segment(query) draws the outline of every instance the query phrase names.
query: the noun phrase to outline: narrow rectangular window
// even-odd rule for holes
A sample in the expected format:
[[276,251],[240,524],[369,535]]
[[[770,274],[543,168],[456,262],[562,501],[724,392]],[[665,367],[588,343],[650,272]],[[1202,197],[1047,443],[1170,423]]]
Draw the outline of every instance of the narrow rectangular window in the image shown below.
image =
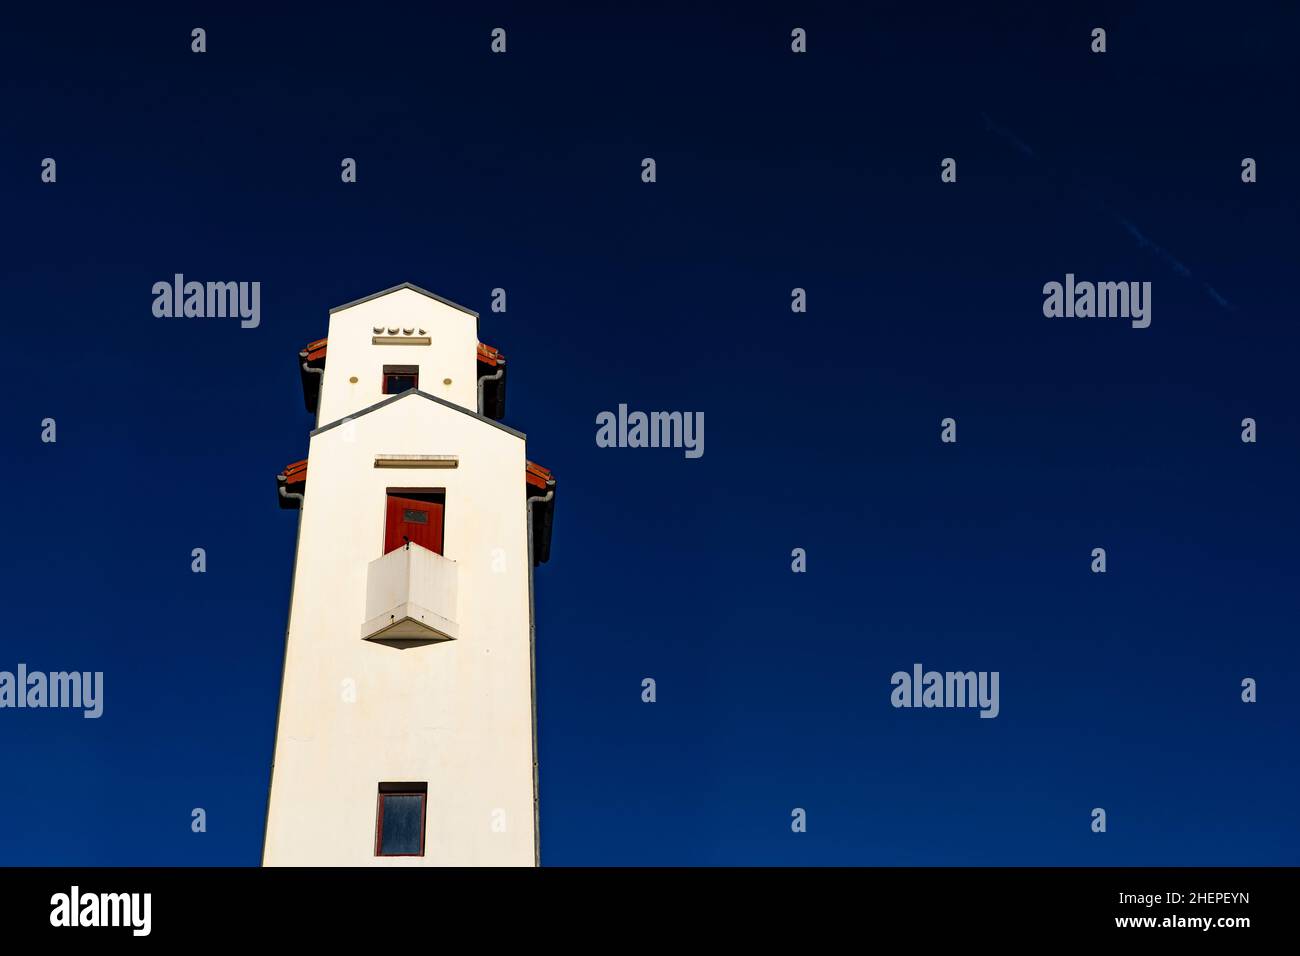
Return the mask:
[[375,851],[375,856],[424,856],[425,826],[427,795],[427,783],[379,783]]
[[383,394],[390,395],[399,394],[408,390],[418,388],[419,371],[418,366],[402,365],[385,365],[383,371]]

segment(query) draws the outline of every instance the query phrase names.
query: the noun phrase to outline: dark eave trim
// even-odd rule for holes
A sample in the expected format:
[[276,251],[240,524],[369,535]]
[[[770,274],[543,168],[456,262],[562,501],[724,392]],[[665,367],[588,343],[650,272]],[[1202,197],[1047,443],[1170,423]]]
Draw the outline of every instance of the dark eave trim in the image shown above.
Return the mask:
[[366,296],[339,306],[334,307],[329,310],[330,315],[335,313],[401,290],[411,290],[451,307],[461,311],[475,318],[479,318],[479,313],[444,297],[407,282]]
[[419,390],[411,389],[396,395],[392,396],[348,416],[320,427],[310,432],[309,437],[313,437],[347,422],[356,420],[363,416],[392,403],[413,395],[423,398],[462,413],[526,441],[526,435],[521,432],[476,412]]

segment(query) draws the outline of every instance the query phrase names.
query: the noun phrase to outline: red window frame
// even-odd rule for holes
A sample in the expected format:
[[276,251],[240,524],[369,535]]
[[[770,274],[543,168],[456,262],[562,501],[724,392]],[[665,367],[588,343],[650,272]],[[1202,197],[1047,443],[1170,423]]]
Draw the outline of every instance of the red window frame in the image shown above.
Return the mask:
[[[427,821],[427,785],[397,784],[380,784],[377,799],[377,818],[374,856],[379,857],[423,857],[425,853]],[[392,796],[419,796],[421,800],[420,804],[421,824],[419,853],[382,853],[382,845],[384,806],[385,798]],[[422,790],[416,787],[422,785]]]

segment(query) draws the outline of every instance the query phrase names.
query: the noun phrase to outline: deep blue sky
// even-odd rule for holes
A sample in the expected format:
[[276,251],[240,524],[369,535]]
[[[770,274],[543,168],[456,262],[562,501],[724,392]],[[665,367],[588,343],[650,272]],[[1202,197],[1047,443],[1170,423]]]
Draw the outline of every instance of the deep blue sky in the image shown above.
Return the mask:
[[[407,280],[482,311],[480,338],[506,352],[511,366],[507,419],[560,480],[552,561],[536,573],[543,863],[549,864],[1294,864],[1300,861],[1296,711],[1300,423],[1296,400],[1296,16],[1243,7],[1096,5],[1077,15],[1038,3],[975,11],[902,3],[869,8],[688,4],[638,12],[414,9],[133,11],[18,8],[1,36],[5,334],[1,668],[104,670],[105,713],[0,710],[0,864],[256,864],[259,859],[297,515],[276,509],[274,474],[307,450],[295,351],[327,330],[327,308]],[[889,675],[918,661],[931,668],[1001,671],[1001,715],[891,708]],[[177,272],[196,279],[262,281],[262,324],[152,317],[150,285]],[[1043,318],[1041,286],[1065,276],[1153,282],[1153,324]],[[618,406],[705,412],[705,455],[596,447],[594,416]],[[1091,27],[1107,27],[1109,53],[1088,53]],[[809,30],[809,54],[789,53],[791,27]],[[359,183],[339,183],[341,157],[358,158]],[[508,29],[509,53],[487,52],[492,27]],[[938,442],[942,417],[958,419],[958,445]],[[207,28],[209,53],[189,53],[191,27]],[[1258,159],[1259,183],[1240,183],[1241,157]],[[809,313],[790,313],[791,287],[808,289]],[[1259,680],[1259,703],[1240,703],[1242,677]],[[1089,810],[1107,808],[1109,832],[1090,833]],[[57,158],[58,184],[38,181],[43,157]],[[509,290],[506,315],[487,310],[495,286]],[[958,159],[958,184],[938,180],[944,156]],[[1244,416],[1258,419],[1258,444],[1238,440]],[[190,573],[191,548],[207,548],[208,573]],[[807,548],[808,573],[790,573],[791,548]],[[1108,574],[1088,572],[1096,546],[1108,549]],[[208,833],[190,832],[191,807],[207,809]],[[790,832],[792,807],[807,808],[808,833]],[[640,182],[642,157],[658,160],[658,183]],[[44,417],[57,419],[58,444],[39,442]],[[658,703],[640,702],[644,676],[658,680]]]

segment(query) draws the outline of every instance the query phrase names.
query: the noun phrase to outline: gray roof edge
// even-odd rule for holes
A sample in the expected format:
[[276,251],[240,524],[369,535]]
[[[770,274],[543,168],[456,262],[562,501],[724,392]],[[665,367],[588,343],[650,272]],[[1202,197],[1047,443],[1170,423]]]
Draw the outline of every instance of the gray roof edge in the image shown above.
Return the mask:
[[408,282],[397,285],[371,294],[347,303],[330,308],[329,315],[362,304],[397,291],[406,290],[411,290],[479,319],[479,313],[460,304]]
[[452,409],[499,429],[526,442],[526,434],[464,407],[416,389],[411,389],[397,395],[391,396],[345,417],[315,429],[309,433],[309,439],[336,427],[348,421],[352,421],[410,395],[415,395]]

